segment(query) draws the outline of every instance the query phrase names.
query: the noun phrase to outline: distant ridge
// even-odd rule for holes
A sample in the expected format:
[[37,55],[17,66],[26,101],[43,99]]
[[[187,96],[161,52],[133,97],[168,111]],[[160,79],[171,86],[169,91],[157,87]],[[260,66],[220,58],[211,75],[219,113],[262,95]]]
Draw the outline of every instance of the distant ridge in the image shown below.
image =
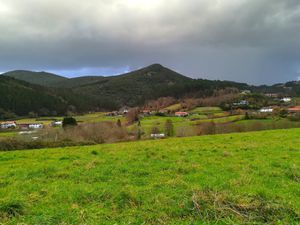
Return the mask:
[[1,75],[11,77],[16,79],[25,81],[29,83],[36,84],[44,86],[50,86],[48,87],[54,86],[58,83],[68,80],[69,79],[55,74],[44,72],[37,72],[22,70],[14,70],[16,71],[11,71],[3,74]]
[[68,78],[45,72],[35,72],[19,70],[8,72],[0,76],[0,112],[2,110],[16,113],[18,115],[26,115],[30,112],[36,112],[41,110],[50,114],[48,115],[63,114],[71,110],[79,113],[81,112],[107,110],[114,110],[126,105],[132,107],[143,105],[147,101],[156,99],[160,97],[168,97],[181,98],[185,97],[198,98],[212,96],[216,90],[227,88],[236,88],[240,90],[250,90],[263,93],[280,93],[284,95],[296,96],[300,96],[300,82],[288,82],[284,84],[279,84],[271,86],[250,86],[244,83],[240,83],[229,81],[224,81],[200,79],[192,79],[163,66],[159,64],[152,64],[152,65],[121,75],[105,77],[101,76],[89,76],[73,78]]

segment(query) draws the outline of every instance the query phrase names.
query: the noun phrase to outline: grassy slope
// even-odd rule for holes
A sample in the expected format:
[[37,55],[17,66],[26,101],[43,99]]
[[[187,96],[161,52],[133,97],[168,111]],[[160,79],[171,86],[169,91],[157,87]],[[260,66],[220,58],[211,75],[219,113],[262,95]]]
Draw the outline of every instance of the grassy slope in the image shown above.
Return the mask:
[[271,223],[280,224],[299,224],[300,204],[299,200],[300,158],[300,128],[286,131],[280,130],[263,132],[212,136],[102,145],[98,146],[0,153],[0,218],[4,224],[15,224],[19,222],[30,224],[125,224],[135,224],[183,224],[201,224],[205,222],[215,224]]

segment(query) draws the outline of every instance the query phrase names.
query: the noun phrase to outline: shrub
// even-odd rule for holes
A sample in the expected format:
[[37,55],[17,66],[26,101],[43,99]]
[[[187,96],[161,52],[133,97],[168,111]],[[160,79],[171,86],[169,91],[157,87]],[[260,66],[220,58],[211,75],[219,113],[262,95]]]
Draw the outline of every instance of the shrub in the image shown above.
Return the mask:
[[298,113],[288,116],[288,119],[292,121],[300,121],[300,113]]
[[16,201],[12,201],[14,202],[8,202],[0,203],[0,218],[10,218],[18,216],[23,214],[24,212],[24,207],[23,203]]
[[138,121],[139,119],[139,109],[137,108],[134,108],[130,109],[126,115],[126,117],[128,124],[132,124]]
[[75,118],[71,117],[65,117],[63,120],[63,126],[64,128],[72,126],[77,126],[77,122]]
[[232,224],[277,224],[279,221],[284,223],[288,221],[295,221],[299,222],[300,220],[299,214],[289,204],[283,204],[275,199],[268,199],[265,197],[260,195],[244,196],[233,196],[225,192],[216,191],[208,188],[200,191],[194,191],[191,198],[191,204],[195,217],[201,217],[205,221],[218,221],[224,218],[230,218]]
[[174,126],[172,120],[168,119],[167,121],[166,119],[165,126],[165,134],[170,137],[174,135]]
[[160,132],[159,128],[157,126],[153,126],[151,129],[151,133],[154,134],[159,134]]
[[161,112],[156,112],[155,115],[158,116],[165,117],[167,115],[165,113]]

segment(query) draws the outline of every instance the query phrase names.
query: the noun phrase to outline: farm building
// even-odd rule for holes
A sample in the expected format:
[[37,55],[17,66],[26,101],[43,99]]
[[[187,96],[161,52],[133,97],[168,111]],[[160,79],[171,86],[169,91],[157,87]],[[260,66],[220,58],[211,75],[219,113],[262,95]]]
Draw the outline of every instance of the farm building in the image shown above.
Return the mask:
[[273,108],[269,107],[266,107],[261,109],[258,111],[261,113],[272,113],[273,112]]
[[153,134],[149,135],[152,136],[150,137],[156,139],[165,138],[165,134],[161,133],[162,134]]
[[58,127],[62,126],[63,122],[61,121],[53,121],[50,125],[53,127]]
[[22,130],[35,129],[41,129],[45,126],[43,124],[37,123],[31,123],[29,124],[19,124],[19,126]]
[[17,126],[15,121],[5,121],[7,122],[3,122],[0,124],[0,128],[2,129],[5,129],[16,128]]
[[175,116],[180,117],[185,117],[189,115],[189,113],[187,112],[175,112]]
[[118,116],[119,115],[118,111],[114,111],[112,112],[107,113],[104,115],[109,116]]
[[288,112],[291,113],[300,113],[300,106],[296,106],[294,107],[288,108]]
[[145,115],[151,115],[151,111],[146,109],[144,110],[142,110],[142,114]]
[[29,124],[29,129],[42,129],[43,128],[43,124],[35,123],[33,124]]
[[233,103],[234,106],[245,106],[249,104],[250,103],[246,100],[242,100],[239,102]]
[[251,90],[244,90],[240,93],[244,95],[251,94]]
[[282,102],[287,103],[291,102],[293,100],[289,97],[285,97],[281,99]]
[[124,114],[124,115],[128,113],[129,111],[128,107],[122,107],[119,111],[120,116],[121,115]]
[[266,97],[277,98],[278,98],[278,94],[276,93],[266,93],[264,94]]

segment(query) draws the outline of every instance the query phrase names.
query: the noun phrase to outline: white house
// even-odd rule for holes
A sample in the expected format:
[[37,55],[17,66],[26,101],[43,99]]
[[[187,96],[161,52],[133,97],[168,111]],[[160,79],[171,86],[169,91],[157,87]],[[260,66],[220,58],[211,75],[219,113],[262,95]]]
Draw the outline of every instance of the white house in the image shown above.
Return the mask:
[[239,102],[233,103],[233,105],[238,106],[245,106],[249,104],[250,103],[246,100],[242,100]]
[[269,107],[266,107],[259,110],[261,113],[272,113],[273,112],[273,108]]
[[287,103],[291,102],[293,100],[289,97],[285,97],[281,99],[282,102]]
[[62,126],[63,122],[61,121],[53,121],[51,124],[51,126],[55,127],[59,127]]
[[190,114],[188,112],[184,112],[178,111],[180,112],[175,112],[175,116],[180,117],[186,117]]
[[3,129],[16,128],[17,126],[15,121],[5,121],[7,122],[3,122],[0,124],[0,128]]
[[30,129],[42,129],[43,128],[43,124],[29,124],[28,127]]
[[165,138],[165,134],[161,133],[162,134],[151,134],[151,138],[155,138],[153,139],[160,138]]
[[251,90],[244,90],[240,93],[244,95],[251,94]]

